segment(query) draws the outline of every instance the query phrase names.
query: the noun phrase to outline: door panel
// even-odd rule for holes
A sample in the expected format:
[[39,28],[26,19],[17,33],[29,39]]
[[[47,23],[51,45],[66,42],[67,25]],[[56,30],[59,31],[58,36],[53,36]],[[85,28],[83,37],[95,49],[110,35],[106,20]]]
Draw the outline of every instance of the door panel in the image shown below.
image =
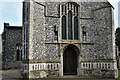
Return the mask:
[[63,58],[63,74],[66,75],[77,75],[77,53],[73,48],[69,47],[64,51]]

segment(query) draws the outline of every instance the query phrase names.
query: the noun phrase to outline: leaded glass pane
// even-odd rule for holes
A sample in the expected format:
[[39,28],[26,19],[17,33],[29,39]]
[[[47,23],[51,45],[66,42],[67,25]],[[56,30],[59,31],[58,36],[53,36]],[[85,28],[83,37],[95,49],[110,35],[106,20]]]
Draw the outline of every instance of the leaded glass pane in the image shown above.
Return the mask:
[[77,40],[78,40],[78,18],[76,17],[74,17],[74,39]]
[[66,36],[66,17],[64,15],[62,18],[62,39],[67,39]]
[[69,11],[68,14],[68,39],[71,39],[72,41],[72,11]]

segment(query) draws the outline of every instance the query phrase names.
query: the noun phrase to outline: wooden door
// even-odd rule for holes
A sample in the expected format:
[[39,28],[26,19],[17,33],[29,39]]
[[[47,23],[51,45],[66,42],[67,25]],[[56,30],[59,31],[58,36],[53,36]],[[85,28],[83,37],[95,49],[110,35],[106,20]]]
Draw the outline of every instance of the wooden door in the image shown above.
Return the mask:
[[77,75],[77,62],[78,60],[77,59],[78,55],[77,57],[77,53],[72,47],[68,47],[64,52],[63,57],[63,75]]

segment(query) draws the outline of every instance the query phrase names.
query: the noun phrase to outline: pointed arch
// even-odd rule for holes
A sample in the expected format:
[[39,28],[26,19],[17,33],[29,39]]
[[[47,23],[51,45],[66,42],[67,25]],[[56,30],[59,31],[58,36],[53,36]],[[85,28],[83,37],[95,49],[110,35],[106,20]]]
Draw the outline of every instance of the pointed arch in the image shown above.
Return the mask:
[[67,46],[64,51],[63,56],[63,75],[77,75],[78,61],[79,54],[77,53],[79,53],[79,49],[74,45],[71,44]]

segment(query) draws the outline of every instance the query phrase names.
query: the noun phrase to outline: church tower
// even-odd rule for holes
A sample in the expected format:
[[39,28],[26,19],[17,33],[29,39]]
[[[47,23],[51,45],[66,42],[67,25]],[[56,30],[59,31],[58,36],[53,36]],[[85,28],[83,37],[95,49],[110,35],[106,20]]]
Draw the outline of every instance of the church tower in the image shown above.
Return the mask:
[[29,78],[36,78],[57,77],[71,76],[86,77],[97,77],[113,78],[117,77],[117,66],[115,58],[115,48],[114,29],[113,8],[109,2],[90,2],[89,0],[86,2],[82,1],[73,1],[75,0],[61,2],[55,1],[54,2],[49,0],[44,1],[36,0],[25,0],[23,3],[23,53],[24,73],[26,73],[27,74]]

